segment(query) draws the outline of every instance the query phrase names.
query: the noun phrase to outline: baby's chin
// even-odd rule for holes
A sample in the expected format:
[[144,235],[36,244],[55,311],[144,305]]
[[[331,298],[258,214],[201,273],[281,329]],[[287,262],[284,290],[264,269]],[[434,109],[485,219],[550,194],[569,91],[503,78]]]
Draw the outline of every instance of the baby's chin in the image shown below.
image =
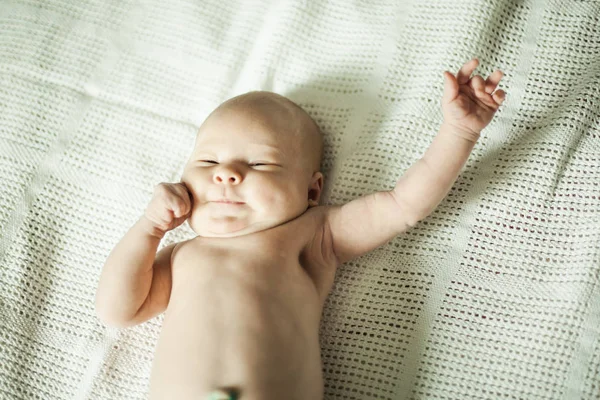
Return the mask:
[[188,221],[190,227],[198,236],[205,237],[220,237],[224,238],[241,236],[265,230],[270,228],[274,225],[272,221],[256,221],[251,223],[245,219],[241,219],[232,217],[208,218],[208,222],[205,217],[196,223],[193,222],[192,215]]
[[244,226],[241,228],[237,228],[228,224],[213,223],[198,230],[192,228],[197,235],[203,237],[226,238],[233,237],[242,236],[259,231],[264,229],[257,229],[252,226]]

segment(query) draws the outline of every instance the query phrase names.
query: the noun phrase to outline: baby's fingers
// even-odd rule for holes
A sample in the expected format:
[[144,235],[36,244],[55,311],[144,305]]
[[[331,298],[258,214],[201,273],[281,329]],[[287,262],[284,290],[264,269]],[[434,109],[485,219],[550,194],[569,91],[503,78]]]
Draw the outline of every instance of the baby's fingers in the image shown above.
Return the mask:
[[456,77],[459,85],[467,83],[470,79],[471,75],[478,65],[480,61],[476,58],[473,58],[462,66],[458,72]]
[[161,183],[156,186],[154,195],[159,204],[161,204],[169,210],[173,212],[173,216],[177,218],[187,214],[191,208],[191,201],[189,193],[184,185],[180,183],[176,184],[170,183]]
[[171,202],[170,204],[176,218],[186,215],[191,211],[191,200],[190,195],[186,187],[181,183],[175,184],[172,188],[174,191],[175,196],[170,197]]
[[484,82],[482,77],[478,75],[475,75],[471,80],[472,86],[475,92],[479,95],[485,94],[484,93]]
[[486,79],[485,84],[485,92],[489,94],[492,94],[496,88],[503,76],[503,73],[499,70],[497,70],[493,73]]
[[505,100],[506,96],[504,91],[500,89],[496,91],[492,96],[495,102],[499,105]]

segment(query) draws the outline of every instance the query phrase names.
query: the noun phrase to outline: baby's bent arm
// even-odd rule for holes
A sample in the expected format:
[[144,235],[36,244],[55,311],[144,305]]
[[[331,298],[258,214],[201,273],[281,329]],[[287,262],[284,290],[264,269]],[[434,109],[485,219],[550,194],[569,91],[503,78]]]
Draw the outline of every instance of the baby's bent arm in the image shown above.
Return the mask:
[[[164,234],[153,229],[151,222],[143,215],[129,230],[111,252],[104,265],[98,285],[95,304],[97,316],[106,325],[120,328],[134,325],[150,318],[163,311],[170,295],[170,262],[171,254],[175,244],[169,246],[156,253],[159,244]],[[159,287],[167,282],[169,287]]]

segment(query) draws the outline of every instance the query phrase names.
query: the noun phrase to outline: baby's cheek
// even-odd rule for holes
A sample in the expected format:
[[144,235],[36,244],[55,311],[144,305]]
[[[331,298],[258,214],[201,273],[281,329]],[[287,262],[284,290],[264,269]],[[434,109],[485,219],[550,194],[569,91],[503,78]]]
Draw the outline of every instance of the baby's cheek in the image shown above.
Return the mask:
[[298,184],[290,183],[291,184],[284,188],[279,192],[280,196],[277,200],[278,204],[282,204],[287,211],[297,211],[297,208],[305,205],[307,197],[308,192],[300,188]]
[[259,200],[265,207],[268,210],[274,207],[278,204],[281,197],[279,190],[274,190],[273,186],[268,186],[263,189],[256,191],[258,192]]
[[256,198],[263,206],[265,212],[271,213],[275,212],[276,209],[280,209],[286,201],[286,198],[290,196],[286,191],[286,188],[282,185],[275,184],[274,182],[263,182],[255,191],[257,197]]

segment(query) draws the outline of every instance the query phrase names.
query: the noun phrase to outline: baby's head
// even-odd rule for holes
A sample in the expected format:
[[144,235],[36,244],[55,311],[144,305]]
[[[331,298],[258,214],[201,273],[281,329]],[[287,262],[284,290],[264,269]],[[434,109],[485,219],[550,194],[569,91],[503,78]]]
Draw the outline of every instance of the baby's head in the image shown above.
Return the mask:
[[[189,225],[198,235],[208,237],[229,237],[238,236],[271,228],[298,217],[310,207],[318,205],[323,185],[323,174],[319,172],[323,148],[322,134],[318,126],[304,110],[287,98],[271,92],[249,92],[224,102],[208,116],[199,129],[193,151],[184,169],[181,180],[189,190],[193,201],[191,214],[188,220]],[[217,203],[223,199],[244,203],[240,204]]]

